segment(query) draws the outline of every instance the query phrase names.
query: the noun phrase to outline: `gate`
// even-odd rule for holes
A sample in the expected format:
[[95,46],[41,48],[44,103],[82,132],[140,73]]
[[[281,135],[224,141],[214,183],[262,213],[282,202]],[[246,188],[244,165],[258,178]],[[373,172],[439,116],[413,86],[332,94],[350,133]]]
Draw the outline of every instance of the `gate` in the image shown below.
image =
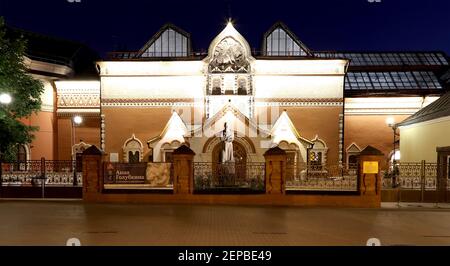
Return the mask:
[[76,161],[70,160],[46,160],[43,158],[40,160],[34,160],[7,162],[0,163],[0,197],[7,198],[82,198],[82,172],[77,169]]
[[385,201],[410,202],[425,202],[432,203],[447,202],[450,200],[447,196],[449,189],[447,179],[448,181],[447,171],[443,171],[446,167],[441,163],[428,163],[424,161],[419,162],[402,162],[398,163],[391,169],[384,174],[382,181],[383,190],[385,197]]
[[449,195],[450,163],[450,146],[448,147],[439,147],[436,149],[437,153],[437,190],[438,198],[437,202],[449,202],[450,198]]
[[195,193],[207,193],[218,194],[222,193],[229,194],[231,193],[242,194],[265,193],[265,162],[233,163],[223,163],[201,162],[193,162],[194,176],[194,189]]

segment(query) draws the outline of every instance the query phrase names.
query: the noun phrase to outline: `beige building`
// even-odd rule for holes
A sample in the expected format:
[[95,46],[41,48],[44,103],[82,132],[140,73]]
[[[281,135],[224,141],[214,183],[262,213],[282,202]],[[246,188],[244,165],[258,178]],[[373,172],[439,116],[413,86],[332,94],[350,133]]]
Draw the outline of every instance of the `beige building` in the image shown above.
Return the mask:
[[440,98],[426,107],[422,109],[399,124],[400,132],[400,142],[401,162],[417,162],[424,160],[427,162],[437,162],[437,157],[436,148],[450,146],[450,93],[447,93]]

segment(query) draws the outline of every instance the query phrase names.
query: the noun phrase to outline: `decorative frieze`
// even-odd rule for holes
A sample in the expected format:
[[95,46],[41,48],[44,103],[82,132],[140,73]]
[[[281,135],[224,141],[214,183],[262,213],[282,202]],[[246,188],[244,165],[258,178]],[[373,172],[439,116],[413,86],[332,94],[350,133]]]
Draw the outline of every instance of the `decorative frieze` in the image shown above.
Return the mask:
[[343,98],[256,98],[255,101],[255,106],[260,107],[282,106],[283,107],[295,107],[312,106],[316,107],[331,106],[343,106]]
[[102,99],[101,106],[104,107],[171,107],[175,106],[190,107],[203,107],[204,103],[203,99],[179,98],[168,99],[164,98],[157,99],[153,98],[116,98],[112,99],[108,98],[106,99]]

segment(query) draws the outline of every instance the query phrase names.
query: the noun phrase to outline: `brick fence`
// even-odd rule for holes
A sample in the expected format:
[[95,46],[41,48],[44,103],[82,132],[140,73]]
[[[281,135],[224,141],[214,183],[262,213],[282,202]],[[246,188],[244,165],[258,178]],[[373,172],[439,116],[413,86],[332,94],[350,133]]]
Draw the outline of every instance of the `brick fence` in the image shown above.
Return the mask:
[[357,180],[357,189],[351,193],[286,193],[286,152],[278,147],[271,148],[264,153],[265,161],[265,193],[257,194],[194,194],[194,176],[193,161],[195,154],[189,147],[183,145],[173,152],[173,193],[147,193],[143,192],[133,193],[105,193],[103,183],[103,162],[107,161],[107,156],[96,147],[92,146],[83,153],[83,200],[87,202],[140,202],[144,203],[211,204],[255,205],[302,206],[354,207],[364,207],[375,208],[380,207],[381,197],[381,176],[379,166],[383,159],[383,154],[378,150],[370,146],[361,152]]

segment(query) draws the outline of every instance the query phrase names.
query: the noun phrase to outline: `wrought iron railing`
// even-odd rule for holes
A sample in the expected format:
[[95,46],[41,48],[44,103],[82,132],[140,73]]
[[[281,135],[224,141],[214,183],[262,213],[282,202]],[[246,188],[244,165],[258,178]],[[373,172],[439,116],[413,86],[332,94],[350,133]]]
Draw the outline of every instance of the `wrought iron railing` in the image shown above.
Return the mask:
[[[43,159],[41,160],[33,160],[9,162],[2,162],[2,171],[1,182],[3,186],[16,185],[16,186],[31,185],[41,185],[43,180],[45,180],[45,185],[56,186],[82,186],[82,172],[73,172],[76,171],[76,161],[68,160],[47,160]],[[76,177],[76,181],[74,184],[74,174]]]
[[107,189],[173,189],[173,163],[155,162],[125,163],[105,162],[103,167],[104,175],[104,188]]
[[193,162],[194,176],[194,188],[196,192],[207,191],[232,191],[239,193],[247,191],[250,192],[265,192],[265,162],[250,162],[243,164],[229,163]]
[[[437,163],[413,162],[401,162],[396,164],[394,168],[384,173],[382,183],[383,189],[396,188],[406,189],[411,190],[437,190]],[[450,187],[447,187],[448,190]]]
[[285,186],[287,191],[357,191],[358,189],[357,177],[358,165],[350,165],[347,167],[340,165],[308,165],[300,163],[295,164],[287,164],[286,169],[286,184]]

